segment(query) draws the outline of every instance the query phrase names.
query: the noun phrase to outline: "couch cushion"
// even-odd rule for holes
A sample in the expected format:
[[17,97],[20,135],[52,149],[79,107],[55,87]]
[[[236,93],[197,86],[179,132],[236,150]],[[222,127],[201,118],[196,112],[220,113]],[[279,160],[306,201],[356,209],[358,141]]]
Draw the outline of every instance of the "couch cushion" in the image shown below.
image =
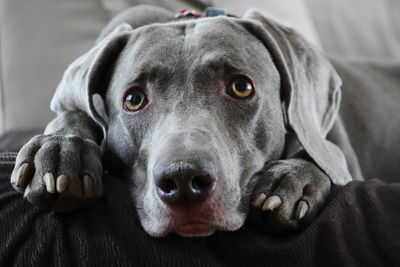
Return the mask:
[[400,60],[400,1],[396,0],[354,0],[350,1],[346,0],[305,0],[315,25],[325,52],[329,55],[336,58],[357,59],[361,58],[369,60],[399,62]]
[[3,120],[0,129],[16,129],[39,128],[45,125],[54,115],[49,108],[50,100],[63,72],[71,61],[90,48],[100,31],[108,21],[108,17],[98,0],[34,0],[1,0],[0,4],[1,34],[1,52],[2,80],[2,105],[1,109]]

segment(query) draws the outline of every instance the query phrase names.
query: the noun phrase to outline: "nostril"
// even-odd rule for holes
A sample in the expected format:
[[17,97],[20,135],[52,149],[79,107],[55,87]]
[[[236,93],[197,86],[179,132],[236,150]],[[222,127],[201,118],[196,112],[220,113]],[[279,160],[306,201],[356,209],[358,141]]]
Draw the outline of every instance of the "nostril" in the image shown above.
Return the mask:
[[159,189],[161,189],[162,192],[166,194],[172,194],[176,193],[178,188],[176,182],[172,179],[170,179],[166,178],[168,179],[163,179],[159,181],[158,185],[157,185]]
[[192,190],[196,192],[202,193],[203,192],[207,192],[211,190],[214,183],[214,179],[207,175],[202,175],[204,176],[196,176],[192,179],[191,184]]

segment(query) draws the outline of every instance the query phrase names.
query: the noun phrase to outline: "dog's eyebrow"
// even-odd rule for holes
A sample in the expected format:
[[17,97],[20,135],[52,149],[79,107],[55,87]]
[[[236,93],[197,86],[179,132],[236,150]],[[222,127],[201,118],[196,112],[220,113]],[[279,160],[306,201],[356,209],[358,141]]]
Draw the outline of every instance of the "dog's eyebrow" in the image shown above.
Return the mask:
[[138,66],[137,71],[130,80],[140,81],[161,79],[165,79],[172,76],[177,71],[175,67],[172,65],[164,64],[161,62],[154,62],[148,61],[142,66]]
[[197,69],[204,70],[215,71],[230,72],[234,72],[251,73],[251,70],[249,66],[247,61],[240,57],[225,53],[220,53],[216,54],[211,54],[205,55],[197,59],[192,66]]

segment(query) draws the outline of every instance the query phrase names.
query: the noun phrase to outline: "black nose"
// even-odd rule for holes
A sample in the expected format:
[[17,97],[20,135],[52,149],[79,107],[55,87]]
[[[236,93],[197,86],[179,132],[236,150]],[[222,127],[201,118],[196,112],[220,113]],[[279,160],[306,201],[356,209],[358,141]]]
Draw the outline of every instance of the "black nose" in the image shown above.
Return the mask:
[[153,171],[153,175],[157,189],[157,193],[162,201],[169,205],[188,206],[204,202],[209,197],[211,192],[215,189],[216,179],[212,168],[208,170],[192,163],[182,161],[178,161],[167,165],[156,165]]

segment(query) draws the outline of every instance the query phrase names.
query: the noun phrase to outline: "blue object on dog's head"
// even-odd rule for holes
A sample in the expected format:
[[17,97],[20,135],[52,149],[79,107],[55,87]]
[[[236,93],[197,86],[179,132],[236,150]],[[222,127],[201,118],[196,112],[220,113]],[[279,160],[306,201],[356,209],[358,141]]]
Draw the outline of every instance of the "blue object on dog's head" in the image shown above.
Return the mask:
[[228,16],[228,14],[226,10],[222,9],[220,9],[212,7],[208,7],[205,11],[204,13],[205,17],[209,17],[222,16],[220,15],[224,16]]

